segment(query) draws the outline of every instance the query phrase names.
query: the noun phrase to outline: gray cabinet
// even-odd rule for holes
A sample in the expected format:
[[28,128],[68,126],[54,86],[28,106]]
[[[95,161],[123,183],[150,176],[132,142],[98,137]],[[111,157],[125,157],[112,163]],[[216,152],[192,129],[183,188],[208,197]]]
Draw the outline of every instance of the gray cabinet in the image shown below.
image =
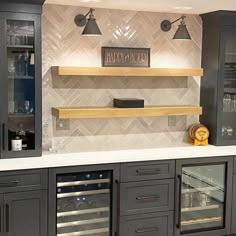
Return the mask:
[[120,236],[135,236],[139,235],[146,236],[173,236],[173,221],[174,199],[174,183],[175,161],[148,161],[146,162],[121,164],[120,200],[119,221]]
[[[0,118],[0,158],[10,158],[40,156],[42,153],[42,93],[41,42],[41,19],[42,1],[35,2],[33,5],[15,4],[6,1],[0,4],[0,28],[1,32],[0,39],[0,56],[1,60],[0,65],[0,95],[1,103],[0,107],[1,111]],[[18,3],[22,2],[14,0]]]
[[235,120],[236,116],[236,93],[235,84],[236,72],[235,68],[236,62],[236,48],[235,44],[236,36],[236,12],[230,11],[217,11],[215,12],[207,13],[202,15],[203,23],[203,33],[202,56],[202,66],[204,71],[204,75],[201,84],[200,104],[204,108],[203,113],[200,117],[200,121],[210,129],[210,135],[209,142],[214,145],[235,145],[236,143]]
[[144,213],[148,213],[160,211],[166,211],[173,210],[174,204],[174,180],[170,179],[160,180],[144,181],[125,183],[121,184],[121,198],[120,209],[121,215],[139,214]]
[[120,236],[135,236],[139,235],[146,236],[172,236],[173,234],[173,214],[170,212],[159,212],[161,213],[140,214],[141,215],[127,216],[121,218],[120,227]]
[[4,197],[4,209],[5,215],[4,222],[4,229],[5,235],[10,236],[47,236],[47,191],[43,190],[39,191],[33,191],[21,192],[5,194]]
[[0,235],[3,236],[46,236],[47,234],[47,170],[36,170],[34,171],[22,171],[4,172],[0,173]]
[[175,168],[175,161],[150,161],[146,162],[138,162],[132,163],[122,164],[121,171],[121,182],[127,182],[145,180],[159,179],[174,178]]

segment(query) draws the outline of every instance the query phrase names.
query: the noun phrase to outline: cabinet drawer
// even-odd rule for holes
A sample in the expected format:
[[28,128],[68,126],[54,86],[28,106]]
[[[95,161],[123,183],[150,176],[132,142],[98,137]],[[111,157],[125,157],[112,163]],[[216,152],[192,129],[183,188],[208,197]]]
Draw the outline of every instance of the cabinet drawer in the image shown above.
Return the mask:
[[129,216],[121,217],[120,224],[120,235],[123,236],[172,236],[173,234],[173,212],[162,212],[160,213],[143,214],[136,216]]
[[169,162],[163,161],[160,161],[156,162],[143,162],[123,164],[121,166],[121,182],[138,181],[143,180],[158,179],[173,178],[175,173],[175,161],[167,161]]
[[23,171],[12,171],[0,172],[0,193],[7,192],[25,191],[32,190],[43,189],[47,189],[48,175],[48,171],[49,170],[46,169],[42,170],[33,170],[27,171],[29,170]]
[[174,200],[174,180],[170,179],[165,180],[160,180],[146,181],[126,183],[121,183],[120,189],[121,193],[120,207],[121,215],[139,214],[160,211],[164,211],[173,210]]

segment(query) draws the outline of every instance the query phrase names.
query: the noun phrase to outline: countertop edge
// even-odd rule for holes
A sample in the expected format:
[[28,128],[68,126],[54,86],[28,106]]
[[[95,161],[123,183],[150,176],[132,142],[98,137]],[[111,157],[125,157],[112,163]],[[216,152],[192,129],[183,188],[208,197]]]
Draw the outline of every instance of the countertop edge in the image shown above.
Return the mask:
[[191,146],[184,147],[170,147],[166,148],[146,149],[125,150],[113,151],[86,152],[58,154],[45,154],[41,157],[24,158],[10,159],[0,159],[0,171],[7,171],[33,169],[46,168],[61,167],[89,165],[106,164],[110,164],[131,162],[154,161],[160,161],[178,159],[195,158],[208,157],[231,156],[236,155],[236,146],[201,146],[197,147]]

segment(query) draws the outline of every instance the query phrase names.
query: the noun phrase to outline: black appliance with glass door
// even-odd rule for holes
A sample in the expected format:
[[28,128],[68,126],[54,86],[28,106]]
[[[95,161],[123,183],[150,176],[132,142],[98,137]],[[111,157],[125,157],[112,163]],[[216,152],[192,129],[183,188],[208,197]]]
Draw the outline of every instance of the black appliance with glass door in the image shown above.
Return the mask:
[[175,236],[185,235],[188,236],[221,236],[230,234],[232,182],[233,161],[233,157],[224,158],[218,157],[220,158],[203,158],[199,159],[177,160],[176,163],[176,194],[178,195],[176,198],[175,221],[176,225],[175,232]]
[[202,65],[204,72],[203,78],[201,81],[201,89],[200,102],[203,109],[203,113],[200,117],[200,121],[210,129],[210,136],[209,140],[211,144],[218,145],[236,145],[236,139],[236,73],[236,12],[228,11],[218,11],[209,13],[201,15],[203,22],[203,33],[202,56]]
[[10,158],[34,156],[40,156],[42,151],[42,101],[42,90],[41,45],[41,20],[42,2],[41,0],[36,4],[32,5],[26,4],[19,4],[22,1],[17,1],[18,4],[11,3],[1,3],[0,10],[0,27],[1,31],[0,38],[0,53],[1,57],[0,68],[0,107],[1,111],[0,116],[0,146],[1,150],[0,155],[1,158]]
[[49,181],[49,207],[49,235],[54,236],[92,235],[101,236],[112,236],[118,232],[118,227],[117,219],[119,196],[119,165],[109,165],[99,166],[94,166],[78,167],[56,168],[50,170]]

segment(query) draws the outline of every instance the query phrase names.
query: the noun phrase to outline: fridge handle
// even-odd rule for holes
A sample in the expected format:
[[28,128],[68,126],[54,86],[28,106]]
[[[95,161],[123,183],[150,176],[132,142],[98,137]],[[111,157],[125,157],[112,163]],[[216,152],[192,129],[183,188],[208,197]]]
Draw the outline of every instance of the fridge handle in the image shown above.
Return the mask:
[[6,233],[9,233],[9,229],[10,225],[9,227],[10,222],[8,221],[10,221],[9,217],[10,219],[9,210],[9,206],[10,205],[6,204],[6,209],[5,207],[6,211],[6,214],[5,212],[6,216]]
[[4,123],[2,123],[1,126],[1,137],[2,151],[5,151],[5,129],[6,127]]
[[179,229],[181,225],[181,207],[182,209],[181,204],[181,198],[182,200],[181,194],[182,190],[181,192],[182,178],[182,177],[183,176],[179,175],[177,177],[178,184],[177,184],[179,192],[178,190],[178,199],[177,197],[178,205],[177,214],[177,218],[176,223],[177,221],[176,227]]
[[120,218],[119,220],[120,216],[120,212],[119,214],[120,208],[120,184],[119,180],[114,181],[116,182],[117,190],[117,210],[116,208],[117,212],[116,227],[115,236],[119,236]]

